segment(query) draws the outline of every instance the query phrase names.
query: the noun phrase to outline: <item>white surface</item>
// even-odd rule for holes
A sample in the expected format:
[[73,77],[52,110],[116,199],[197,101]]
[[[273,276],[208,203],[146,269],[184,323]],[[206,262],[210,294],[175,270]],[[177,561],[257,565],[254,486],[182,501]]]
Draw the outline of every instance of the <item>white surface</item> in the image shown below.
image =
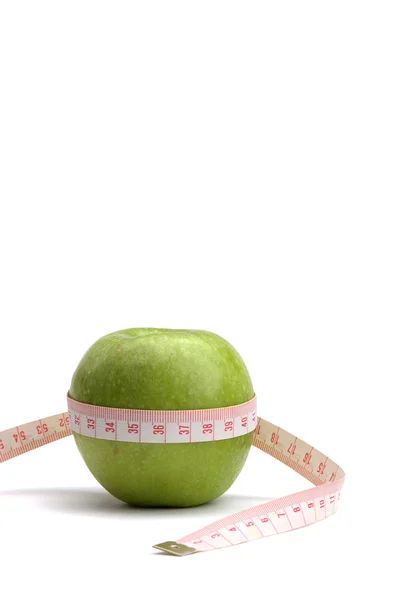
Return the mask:
[[38,2],[2,2],[0,6],[0,85],[1,429],[63,410],[71,374],[85,349],[103,333],[133,325],[213,329],[239,348],[252,374],[262,416],[296,433],[336,459],[348,473],[339,514],[309,528],[234,548],[181,559],[153,554],[151,544],[183,535],[231,511],[301,488],[303,479],[253,449],[246,467],[228,494],[211,505],[186,511],[129,510],[97,487],[69,438],[1,466],[0,521],[1,586],[11,597],[188,598],[259,596],[273,598],[392,596],[398,584],[391,544],[398,540],[397,421],[399,394],[399,61],[399,6],[397,2],[234,2],[230,1]]

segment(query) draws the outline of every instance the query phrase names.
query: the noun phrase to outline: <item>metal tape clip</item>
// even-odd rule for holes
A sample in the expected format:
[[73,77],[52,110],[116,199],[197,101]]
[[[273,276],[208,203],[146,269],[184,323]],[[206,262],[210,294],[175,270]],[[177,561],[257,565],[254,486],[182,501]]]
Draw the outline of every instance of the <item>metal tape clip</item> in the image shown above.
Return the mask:
[[166,542],[154,545],[153,547],[162,551],[169,554],[176,556],[184,556],[198,552],[194,548],[172,541]]

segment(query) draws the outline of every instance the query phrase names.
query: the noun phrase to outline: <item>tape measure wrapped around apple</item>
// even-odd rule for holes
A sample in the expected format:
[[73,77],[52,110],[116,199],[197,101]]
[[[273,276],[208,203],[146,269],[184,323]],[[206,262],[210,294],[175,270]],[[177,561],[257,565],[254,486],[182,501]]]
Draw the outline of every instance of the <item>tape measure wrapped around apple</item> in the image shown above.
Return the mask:
[[317,487],[250,508],[220,520],[175,542],[167,542],[154,546],[165,552],[179,556],[233,545],[298,528],[325,518],[336,511],[344,478],[344,471],[329,458],[292,434],[256,416],[256,399],[248,371],[238,352],[224,339],[210,332],[193,330],[128,329],[106,335],[93,344],[82,358],[73,376],[68,396],[68,412],[0,432],[0,462],[73,433],[78,448],[88,468],[101,485],[116,498],[133,505],[159,507],[187,507],[200,505],[221,496],[237,478],[246,460],[250,447],[254,445],[300,473]]

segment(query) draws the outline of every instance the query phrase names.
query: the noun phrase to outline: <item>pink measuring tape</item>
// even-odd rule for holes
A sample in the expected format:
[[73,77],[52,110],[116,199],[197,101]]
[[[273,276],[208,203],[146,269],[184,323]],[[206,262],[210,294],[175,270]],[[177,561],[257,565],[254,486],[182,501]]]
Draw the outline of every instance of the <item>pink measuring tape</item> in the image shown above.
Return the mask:
[[177,540],[153,545],[158,549],[172,555],[181,556],[231,546],[296,529],[319,521],[336,512],[345,476],[344,472],[335,462],[306,442],[256,415],[256,398],[240,405],[218,409],[163,411],[120,409],[108,408],[80,403],[68,397],[68,412],[35,421],[0,432],[0,463],[41,446],[72,434],[73,431],[85,436],[124,442],[141,443],[200,443],[229,439],[254,431],[253,445],[293,469],[312,483],[316,487],[255,506],[224,518]]

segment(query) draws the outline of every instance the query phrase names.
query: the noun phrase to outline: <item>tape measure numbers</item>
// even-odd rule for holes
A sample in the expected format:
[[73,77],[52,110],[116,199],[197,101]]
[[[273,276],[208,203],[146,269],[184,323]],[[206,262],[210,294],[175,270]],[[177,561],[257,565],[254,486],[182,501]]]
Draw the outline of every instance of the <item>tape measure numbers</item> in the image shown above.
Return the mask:
[[256,416],[256,398],[237,406],[215,409],[179,411],[161,411],[106,408],[77,402],[68,397],[68,412],[35,421],[0,432],[0,463],[72,434],[72,431],[91,437],[136,443],[198,443],[228,439],[254,431],[253,445],[294,470],[311,482],[315,487],[255,506],[221,519],[176,541],[166,542],[153,546],[167,553],[180,556],[231,546],[300,528],[322,520],[336,512],[345,476],[343,469],[328,457],[309,444],[283,429],[261,418]]
[[76,432],[88,437],[138,443],[191,443],[223,440],[241,436],[254,430],[257,424],[256,409],[256,397],[244,404],[223,408],[185,411],[181,410],[172,410],[168,411],[150,410],[115,409],[80,403],[68,397],[68,405],[71,422],[71,429]]

